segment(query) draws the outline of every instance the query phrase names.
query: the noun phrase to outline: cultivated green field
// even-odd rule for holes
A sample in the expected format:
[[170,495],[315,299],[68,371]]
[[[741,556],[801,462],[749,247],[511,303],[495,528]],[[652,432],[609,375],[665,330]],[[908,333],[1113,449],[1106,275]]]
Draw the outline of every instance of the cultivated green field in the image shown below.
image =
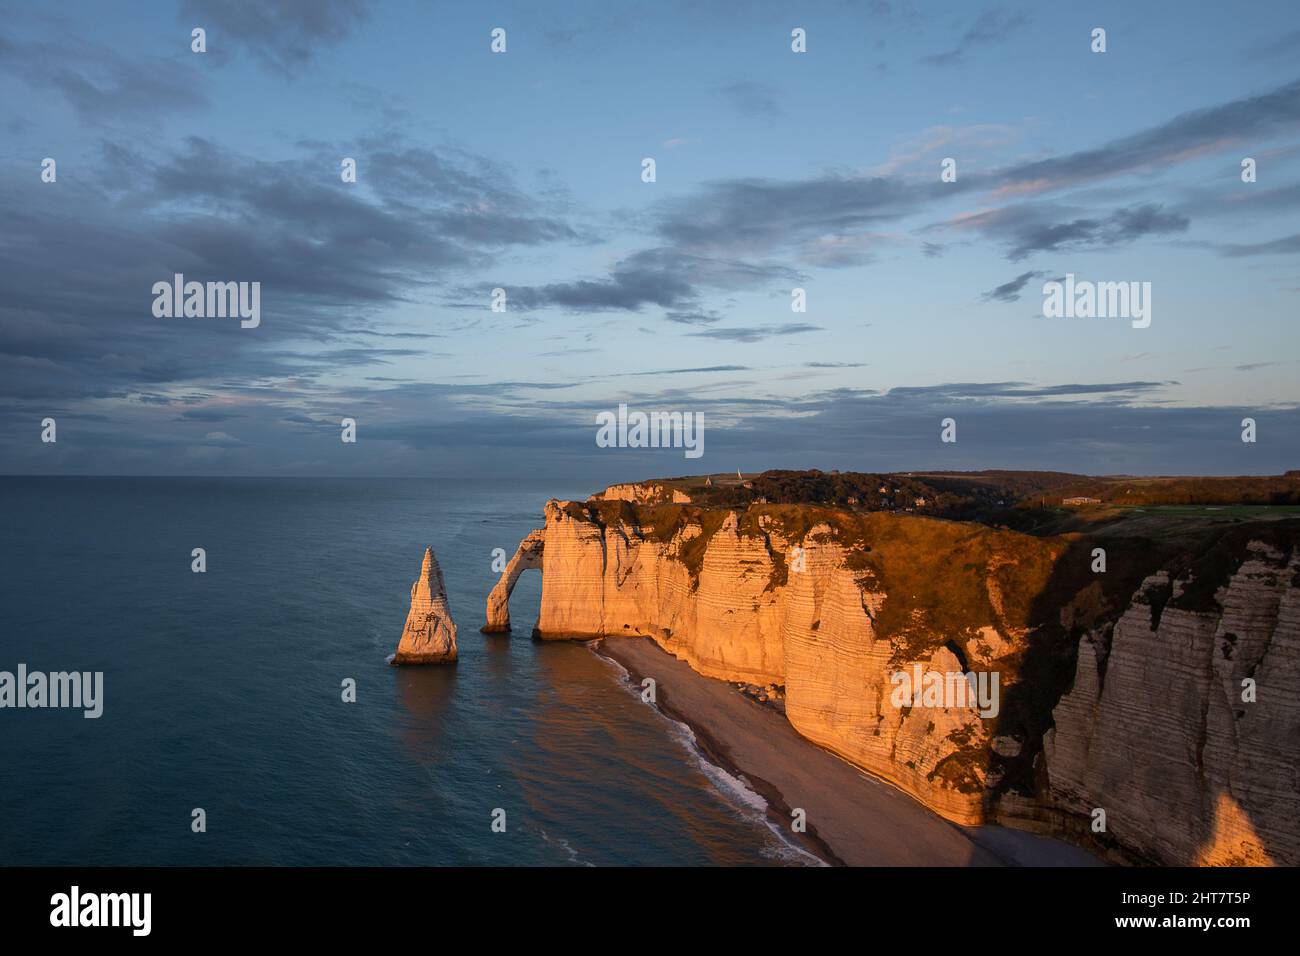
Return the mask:
[[1185,517],[1236,517],[1249,518],[1288,517],[1300,515],[1300,505],[1203,505],[1169,505],[1165,506],[1125,506],[1124,510],[1134,514],[1144,512],[1156,515],[1163,515]]

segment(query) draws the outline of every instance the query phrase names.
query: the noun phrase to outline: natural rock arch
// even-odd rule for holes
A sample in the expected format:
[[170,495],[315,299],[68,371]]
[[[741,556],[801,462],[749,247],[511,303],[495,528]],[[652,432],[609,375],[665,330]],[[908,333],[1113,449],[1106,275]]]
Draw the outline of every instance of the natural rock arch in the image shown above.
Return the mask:
[[509,612],[509,598],[520,575],[529,568],[541,568],[544,543],[544,529],[536,529],[529,533],[521,542],[487,599],[486,606],[486,623],[481,629],[481,633],[505,633],[511,630]]

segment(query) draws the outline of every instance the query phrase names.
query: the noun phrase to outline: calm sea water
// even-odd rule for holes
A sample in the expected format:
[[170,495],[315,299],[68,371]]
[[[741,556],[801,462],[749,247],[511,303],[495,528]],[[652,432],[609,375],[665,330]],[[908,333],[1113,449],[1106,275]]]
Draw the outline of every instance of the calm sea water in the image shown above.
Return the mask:
[[[807,862],[773,833],[749,796],[698,757],[685,731],[639,701],[614,667],[580,643],[535,643],[528,638],[540,600],[541,575],[524,574],[512,600],[515,636],[480,636],[494,547],[512,551],[525,532],[539,525],[546,497],[583,497],[590,489],[503,481],[0,478],[4,520],[0,527],[0,669],[104,671],[105,710],[97,721],[73,711],[0,710],[0,864],[172,865],[767,864]],[[439,555],[459,633],[460,663],[452,668],[389,668],[426,543]],[[207,573],[190,572],[194,547],[207,549]],[[191,833],[191,810],[207,812],[207,833]],[[341,702],[341,681],[356,679],[357,703]],[[495,808],[506,810],[506,833],[490,831]]]

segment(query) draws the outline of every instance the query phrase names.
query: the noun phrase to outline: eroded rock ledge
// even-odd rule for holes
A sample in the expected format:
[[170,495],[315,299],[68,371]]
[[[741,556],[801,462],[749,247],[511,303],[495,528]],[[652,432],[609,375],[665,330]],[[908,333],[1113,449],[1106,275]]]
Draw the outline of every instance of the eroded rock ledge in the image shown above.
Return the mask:
[[[544,590],[535,634],[543,640],[646,635],[700,673],[730,681],[784,686],[787,718],[798,733],[911,794],[957,824],[1000,822],[1061,835],[1118,859],[1167,863],[1300,863],[1297,737],[1300,723],[1300,521],[1236,528],[1194,554],[1177,554],[1145,542],[1115,542],[1108,572],[1091,571],[1092,540],[1076,535],[1037,537],[975,524],[891,513],[857,513],[805,505],[752,505],[741,510],[592,498],[586,502],[547,502],[545,528],[529,533],[488,600],[488,629],[508,629],[508,594],[525,567],[541,566]],[[997,672],[1001,688],[999,713],[983,717],[974,706],[906,708],[891,703],[892,675],[917,663],[945,672]],[[1257,703],[1241,702],[1241,679],[1258,684]],[[1097,808],[1106,810],[1106,831],[1091,828]]]

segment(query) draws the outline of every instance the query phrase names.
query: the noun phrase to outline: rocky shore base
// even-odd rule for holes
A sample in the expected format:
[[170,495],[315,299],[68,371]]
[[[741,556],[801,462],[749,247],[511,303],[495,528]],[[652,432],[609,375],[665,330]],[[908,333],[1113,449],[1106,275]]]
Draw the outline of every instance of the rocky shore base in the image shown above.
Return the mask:
[[[703,677],[644,637],[604,639],[593,646],[596,652],[622,665],[638,687],[646,676],[655,680],[656,707],[690,727],[706,757],[744,781],[767,802],[772,823],[791,839],[828,864],[858,866],[1099,866],[1102,862],[1084,850],[1057,840],[999,826],[962,827],[943,819],[898,789],[870,776],[799,735],[782,716],[781,689],[744,685]],[[803,833],[793,828],[797,810],[807,822]]]

